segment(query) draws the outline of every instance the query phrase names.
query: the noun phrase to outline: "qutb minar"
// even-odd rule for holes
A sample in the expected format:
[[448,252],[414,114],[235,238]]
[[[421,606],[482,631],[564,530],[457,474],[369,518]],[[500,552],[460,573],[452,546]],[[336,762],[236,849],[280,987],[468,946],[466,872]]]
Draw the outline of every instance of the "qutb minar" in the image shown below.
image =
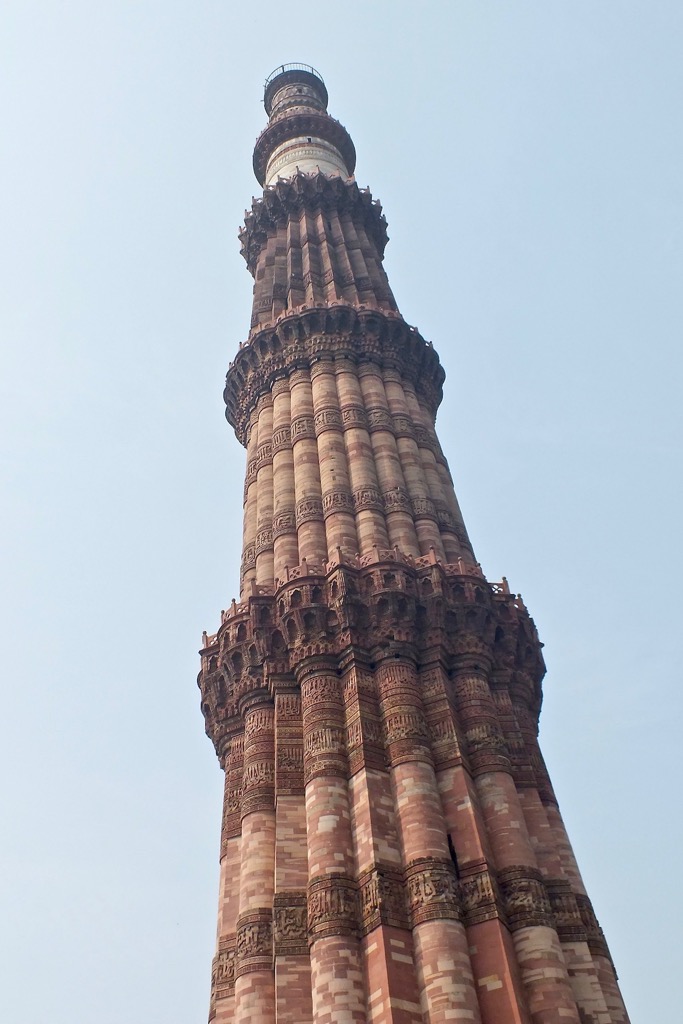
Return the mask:
[[213,967],[209,1018],[219,1024],[628,1024],[610,954],[582,882],[537,741],[544,664],[537,631],[521,599],[503,583],[487,582],[472,550],[434,425],[445,376],[435,351],[399,313],[382,264],[387,232],[381,205],[354,180],[355,150],[347,129],[327,114],[327,90],[314,68],[293,64],[280,67],[265,83],[267,126],[256,142],[253,167],[264,192],[247,213],[239,241],[255,285],[250,333],[228,370],[225,394],[228,420],[247,453],[240,600],[223,612],[218,633],[204,636],[199,682],[206,725],[225,773],[217,947]]

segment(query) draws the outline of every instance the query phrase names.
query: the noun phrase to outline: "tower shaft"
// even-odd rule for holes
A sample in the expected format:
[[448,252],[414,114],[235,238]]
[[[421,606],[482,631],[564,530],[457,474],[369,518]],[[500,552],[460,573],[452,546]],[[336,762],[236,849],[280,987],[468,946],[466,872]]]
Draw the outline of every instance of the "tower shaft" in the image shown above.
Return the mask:
[[579,875],[537,741],[544,663],[535,626],[520,598],[485,578],[474,556],[434,425],[445,376],[435,351],[399,314],[381,261],[388,236],[380,205],[352,177],[355,152],[347,131],[326,113],[327,91],[314,69],[290,65],[278,70],[265,86],[269,124],[257,141],[253,165],[265,191],[247,214],[239,240],[255,284],[251,333],[227,371],[226,415],[247,452],[240,600],[223,613],[219,631],[204,638],[199,681],[206,724],[225,774],[217,954],[213,966],[210,1018],[218,1024],[447,1024],[628,1024],[606,943]]

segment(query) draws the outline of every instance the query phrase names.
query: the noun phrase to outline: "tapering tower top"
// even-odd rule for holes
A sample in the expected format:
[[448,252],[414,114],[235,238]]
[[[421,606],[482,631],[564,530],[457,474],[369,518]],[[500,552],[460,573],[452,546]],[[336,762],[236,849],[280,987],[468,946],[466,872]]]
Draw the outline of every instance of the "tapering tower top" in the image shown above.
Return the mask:
[[355,148],[347,130],[327,113],[328,94],[323,79],[313,67],[301,64],[283,64],[270,75],[265,84],[264,103],[270,122],[256,141],[253,162],[255,175],[260,184],[267,187],[280,178],[289,178],[299,170],[307,173],[318,170],[327,175],[347,179],[352,176],[355,166]]

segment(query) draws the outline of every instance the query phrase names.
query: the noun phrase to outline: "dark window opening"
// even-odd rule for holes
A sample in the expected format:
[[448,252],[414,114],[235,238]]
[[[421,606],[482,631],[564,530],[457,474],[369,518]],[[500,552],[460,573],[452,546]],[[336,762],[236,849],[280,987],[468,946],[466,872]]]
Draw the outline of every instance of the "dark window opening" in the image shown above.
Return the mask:
[[460,877],[460,872],[456,853],[451,834],[449,832],[447,836],[448,842],[449,851],[455,870],[456,877],[459,881]]

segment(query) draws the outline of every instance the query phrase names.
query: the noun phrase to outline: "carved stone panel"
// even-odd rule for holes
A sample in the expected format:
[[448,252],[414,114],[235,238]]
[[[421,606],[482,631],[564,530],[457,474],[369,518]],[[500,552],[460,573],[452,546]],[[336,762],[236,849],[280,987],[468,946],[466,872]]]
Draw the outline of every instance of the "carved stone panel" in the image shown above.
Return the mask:
[[412,514],[412,506],[410,498],[406,491],[402,488],[398,486],[383,492],[383,499],[385,510],[388,513],[399,511],[406,512]]
[[553,927],[554,923],[549,900],[540,873],[534,869],[525,866],[513,867],[498,872],[498,879],[509,924],[512,931],[525,927],[539,925]]
[[291,448],[291,427],[284,425],[275,430],[273,434],[272,449],[273,454],[286,449]]
[[237,923],[236,940],[236,948],[237,976],[253,971],[272,968],[273,950],[273,931],[272,910],[265,908],[252,911],[240,916]]
[[285,509],[277,513],[273,519],[273,540],[282,536],[296,532],[296,521],[294,511],[290,509]]
[[317,937],[332,935],[357,935],[359,930],[358,894],[356,884],[352,879],[342,876],[319,877],[310,881],[308,887],[308,927],[310,940],[314,942]]
[[570,882],[562,879],[553,880],[547,878],[545,885],[548,895],[557,933],[561,941],[566,942],[586,941],[587,933],[581,915],[577,899],[572,890]]
[[345,405],[342,410],[342,421],[345,428],[348,429],[356,427],[363,428],[367,428],[367,415],[364,407],[355,405]]
[[409,923],[402,872],[380,865],[362,874],[359,880],[361,923],[361,934],[366,935],[381,924],[402,928],[409,928]]
[[307,901],[306,892],[302,890],[298,891],[293,890],[274,894],[274,948],[275,956],[284,955],[308,954]]
[[394,423],[391,414],[386,410],[379,408],[367,409],[368,428],[370,432],[382,430],[387,431],[394,431]]
[[296,503],[295,516],[297,527],[306,522],[313,520],[322,520],[323,516],[323,512],[322,499],[315,497],[307,497]]
[[212,964],[210,1006],[209,1019],[211,1020],[216,1014],[217,1003],[222,999],[233,995],[235,980],[235,936],[221,937],[217,954],[214,958]]
[[465,922],[468,927],[489,920],[501,917],[500,896],[495,877],[485,865],[474,872],[463,876],[460,880],[459,887]]
[[602,930],[594,912],[591,901],[587,895],[580,894],[576,894],[576,899],[582,921],[586,931],[587,940],[590,951],[595,955],[603,956],[611,961],[611,956]]
[[291,423],[291,442],[294,443],[304,438],[315,438],[315,430],[313,417],[309,416],[300,416],[293,419]]
[[339,430],[342,428],[342,419],[340,410],[332,408],[318,410],[314,417],[314,426],[317,437],[326,430],[332,429]]
[[440,919],[461,920],[462,916],[458,888],[454,866],[450,860],[446,861],[435,858],[428,857],[412,860],[405,869],[405,877],[412,927],[425,921]]
[[345,490],[333,490],[325,493],[322,498],[323,514],[325,518],[337,512],[354,512],[354,507],[353,498],[349,492]]

